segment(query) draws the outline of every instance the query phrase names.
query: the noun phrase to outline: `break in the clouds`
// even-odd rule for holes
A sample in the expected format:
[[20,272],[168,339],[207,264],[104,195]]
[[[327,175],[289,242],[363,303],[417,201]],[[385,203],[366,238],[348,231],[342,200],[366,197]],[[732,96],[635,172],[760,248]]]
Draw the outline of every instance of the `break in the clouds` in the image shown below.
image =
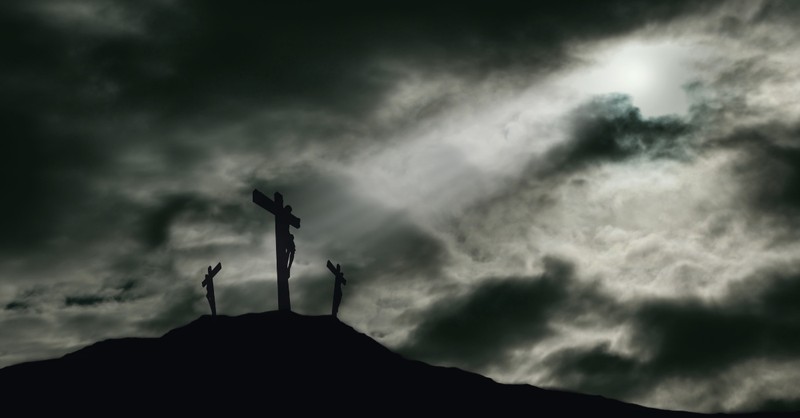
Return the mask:
[[370,5],[284,5],[162,0],[139,1],[38,1],[2,3],[0,110],[6,156],[0,174],[5,200],[0,209],[0,365],[56,356],[103,338],[158,334],[208,312],[200,283],[206,266],[223,262],[216,289],[219,313],[232,315],[276,308],[272,219],[249,200],[251,190],[281,191],[303,224],[295,233],[298,250],[290,282],[295,310],[309,314],[329,313],[333,284],[325,260],[341,263],[348,278],[340,318],[410,357],[482,372],[498,380],[585,391],[659,407],[705,411],[797,408],[800,355],[796,304],[800,247],[796,242],[800,194],[797,18],[799,6],[787,1],[675,2],[626,1],[543,4],[442,5],[380,9]]

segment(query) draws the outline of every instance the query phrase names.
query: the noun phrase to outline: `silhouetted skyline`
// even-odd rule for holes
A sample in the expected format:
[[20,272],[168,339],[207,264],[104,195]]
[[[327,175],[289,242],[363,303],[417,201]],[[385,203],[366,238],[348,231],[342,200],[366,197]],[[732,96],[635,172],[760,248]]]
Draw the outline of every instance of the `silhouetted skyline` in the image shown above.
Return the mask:
[[[209,313],[207,290],[198,283],[214,260],[226,264],[214,287],[215,306],[221,316],[276,309],[283,294],[295,313],[330,316],[334,288],[326,259],[342,264],[348,279],[337,318],[405,355],[440,365],[464,367],[502,382],[520,382],[587,392],[657,407],[703,411],[756,409],[763,405],[799,405],[800,259],[796,241],[800,208],[800,167],[797,42],[800,5],[787,1],[567,1],[519,5],[446,3],[387,5],[193,1],[1,1],[0,115],[7,158],[0,167],[3,202],[0,212],[0,366],[59,355],[105,338],[155,336]],[[303,224],[277,246],[274,216],[251,202],[254,187],[273,199],[278,190]]]
[[[437,367],[403,358],[331,316],[302,316],[287,309],[232,317],[223,314],[213,320],[205,316],[168,332],[159,338],[107,340],[59,359],[18,365],[0,370],[0,390],[5,395],[3,406],[14,411],[23,410],[32,414],[102,416],[124,404],[127,412],[139,414],[154,411],[192,415],[251,415],[264,408],[263,395],[268,392],[276,399],[269,410],[279,415],[319,415],[331,413],[331,405],[347,408],[348,416],[367,417],[391,407],[392,414],[411,415],[423,410],[429,413],[459,415],[513,415],[534,405],[540,416],[580,416],[595,415],[634,418],[701,418],[709,416],[650,409],[590,395],[570,393],[521,385],[503,385],[479,375],[452,368]],[[208,382],[218,382],[201,402],[197,400],[198,388],[207,387]],[[259,381],[242,376],[271,376]],[[331,384],[332,377],[341,379],[343,384]],[[746,417],[775,417],[766,413]],[[137,402],[129,403],[131,394],[135,394]]]

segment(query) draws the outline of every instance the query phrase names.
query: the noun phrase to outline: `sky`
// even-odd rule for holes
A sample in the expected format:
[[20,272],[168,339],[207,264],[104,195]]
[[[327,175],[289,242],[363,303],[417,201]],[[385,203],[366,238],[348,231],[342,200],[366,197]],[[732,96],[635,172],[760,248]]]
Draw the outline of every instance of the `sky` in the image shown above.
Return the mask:
[[210,312],[200,283],[208,266],[223,262],[215,281],[218,313],[232,315],[277,309],[272,217],[251,201],[252,189],[282,194],[302,223],[294,232],[297,251],[290,281],[293,311],[311,315],[329,314],[334,283],[325,261],[341,264],[347,280],[339,318],[407,357],[481,373],[498,381],[592,393],[654,407],[707,412],[800,409],[800,125],[800,4],[788,1],[584,1],[383,5],[159,0],[40,0],[1,2],[0,114],[5,159],[0,168],[0,366],[59,356],[99,340],[129,336],[157,336]]

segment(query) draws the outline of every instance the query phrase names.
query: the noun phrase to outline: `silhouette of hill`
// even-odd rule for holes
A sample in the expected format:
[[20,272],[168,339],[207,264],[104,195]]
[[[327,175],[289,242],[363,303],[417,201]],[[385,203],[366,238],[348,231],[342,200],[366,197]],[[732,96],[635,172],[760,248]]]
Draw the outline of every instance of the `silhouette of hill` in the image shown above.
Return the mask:
[[[3,410],[27,410],[33,413],[79,413],[92,415],[140,412],[151,414],[174,413],[223,416],[260,414],[285,416],[287,412],[300,416],[319,413],[336,416],[395,415],[443,413],[448,415],[467,414],[550,416],[685,417],[705,415],[657,410],[594,396],[542,389],[527,385],[503,385],[483,376],[453,368],[438,367],[406,359],[330,316],[303,316],[286,310],[237,316],[204,316],[159,338],[128,338],[103,341],[57,359],[20,364],[0,369],[0,390]],[[750,414],[741,416],[783,416],[779,414]]]

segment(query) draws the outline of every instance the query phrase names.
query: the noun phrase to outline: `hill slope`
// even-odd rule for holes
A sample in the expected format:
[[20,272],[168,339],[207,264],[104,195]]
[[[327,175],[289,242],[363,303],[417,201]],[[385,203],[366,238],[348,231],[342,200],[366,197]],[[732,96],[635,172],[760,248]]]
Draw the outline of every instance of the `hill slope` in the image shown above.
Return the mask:
[[103,341],[57,359],[20,364],[0,370],[0,390],[5,408],[24,408],[36,412],[70,411],[104,415],[122,412],[173,412],[211,415],[292,413],[303,416],[313,413],[340,415],[398,415],[428,413],[509,415],[544,416],[586,416],[590,414],[623,417],[685,417],[702,415],[649,409],[600,397],[541,389],[526,385],[502,385],[482,376],[457,369],[436,367],[402,358],[368,337],[329,316],[307,316],[278,311],[230,317],[202,317],[159,338],[132,338]]

